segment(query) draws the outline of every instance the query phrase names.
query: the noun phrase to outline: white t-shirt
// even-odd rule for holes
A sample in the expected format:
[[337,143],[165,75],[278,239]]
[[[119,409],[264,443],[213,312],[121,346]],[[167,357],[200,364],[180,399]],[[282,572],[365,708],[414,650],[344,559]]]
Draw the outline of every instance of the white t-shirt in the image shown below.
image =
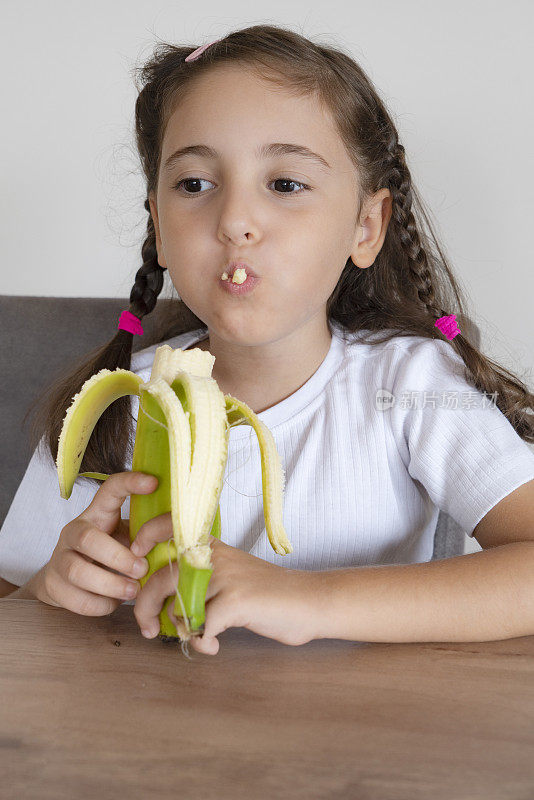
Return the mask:
[[[479,521],[499,500],[534,477],[534,454],[492,400],[463,378],[464,363],[446,340],[398,336],[384,344],[363,344],[356,334],[345,334],[335,329],[327,356],[309,380],[289,397],[257,415],[271,431],[285,471],[283,522],[294,553],[275,555],[267,538],[263,512],[260,453],[255,433],[247,424],[229,430],[228,459],[220,502],[222,537],[226,543],[273,563],[295,569],[318,570],[358,566],[431,561],[438,513],[443,508],[469,536]],[[32,456],[0,532],[0,577],[21,586],[50,559],[63,527],[88,507],[98,487],[78,477],[69,500],[60,498],[56,467],[50,455],[41,453],[39,445]],[[156,344],[133,355],[130,369],[148,381]],[[170,347],[184,348],[207,337],[206,327],[167,340]],[[392,407],[376,399],[389,393],[395,398]],[[121,508],[121,518],[129,518],[129,497]],[[137,420],[138,398],[132,395],[132,414]]]

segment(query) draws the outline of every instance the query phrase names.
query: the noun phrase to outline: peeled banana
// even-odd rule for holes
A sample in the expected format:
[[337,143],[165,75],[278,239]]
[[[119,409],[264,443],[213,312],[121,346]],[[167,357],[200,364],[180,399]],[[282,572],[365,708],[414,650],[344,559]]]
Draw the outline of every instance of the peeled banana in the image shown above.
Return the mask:
[[160,638],[187,641],[193,636],[202,634],[205,620],[205,596],[213,569],[209,534],[221,539],[220,499],[228,453],[229,429],[235,425],[248,424],[254,428],[260,446],[264,513],[267,535],[274,551],[282,555],[294,552],[283,527],[282,514],[285,476],[271,432],[248,406],[231,395],[224,395],[212,375],[215,356],[198,348],[185,351],[162,345],[156,349],[150,379],[146,383],[129,369],[101,370],[86,381],[66,412],[59,439],[56,463],[61,497],[69,500],[77,475],[105,480],[109,476],[102,473],[78,473],[90,437],[100,416],[113,401],[125,395],[138,395],[139,408],[131,469],[158,477],[158,487],[150,494],[132,494],[130,498],[129,536],[132,543],[143,524],[154,517],[171,512],[173,538],[158,544],[147,554],[149,570],[140,581],[141,586],[166,563],[178,562],[178,576],[173,613],[170,609],[172,595],[160,613]]

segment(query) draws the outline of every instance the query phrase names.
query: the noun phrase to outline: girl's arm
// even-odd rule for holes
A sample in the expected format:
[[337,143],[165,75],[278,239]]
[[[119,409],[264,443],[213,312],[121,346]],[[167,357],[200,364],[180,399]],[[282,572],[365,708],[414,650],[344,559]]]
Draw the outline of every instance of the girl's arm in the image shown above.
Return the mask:
[[315,573],[317,584],[316,604],[318,616],[322,623],[317,638],[335,638],[373,642],[488,641],[534,635],[534,481],[530,481],[508,495],[489,511],[473,531],[484,548],[482,552],[416,564],[361,567]]
[[[6,581],[1,584],[0,588],[1,592],[0,599],[39,599],[37,595],[37,590],[34,588],[36,583],[36,576],[32,576],[27,582],[19,587]],[[5,583],[7,588],[3,588]]]
[[316,638],[333,638],[373,642],[467,642],[501,640],[534,634],[534,541],[512,543],[479,552],[441,560],[407,565],[360,567],[316,573],[317,583],[316,605],[318,615],[323,621]]
[[[406,565],[360,567],[319,571],[295,570],[272,564],[210,536],[214,568],[206,594],[206,618],[203,636],[190,639],[193,649],[215,656],[219,649],[218,635],[231,627],[242,627],[289,645],[301,645],[317,638],[336,638],[374,642],[471,641],[498,640],[534,634],[534,483],[533,479],[507,495],[480,520],[474,531],[488,550],[451,559]],[[134,613],[143,635],[152,638],[161,630],[159,616],[167,598],[172,598],[176,591],[177,571],[170,564],[156,571],[144,585],[136,599]],[[157,543],[168,541],[172,535],[171,513],[166,513],[145,522],[130,549],[138,556],[147,555]]]
[[19,589],[19,586],[8,581],[0,577],[0,598],[4,597],[15,591]]

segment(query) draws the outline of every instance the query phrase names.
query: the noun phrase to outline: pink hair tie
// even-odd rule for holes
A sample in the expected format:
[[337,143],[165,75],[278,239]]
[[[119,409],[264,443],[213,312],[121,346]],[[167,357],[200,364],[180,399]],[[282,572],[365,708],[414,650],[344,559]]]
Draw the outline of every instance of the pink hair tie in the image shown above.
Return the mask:
[[207,44],[201,46],[195,50],[185,58],[185,62],[190,62],[195,60],[206,50],[212,45],[221,40],[219,39],[211,42]]
[[135,335],[143,335],[144,332],[140,320],[128,310],[124,310],[120,317],[118,325],[118,330],[125,330]]
[[454,313],[453,315],[445,316],[438,318],[435,323],[435,327],[438,327],[441,332],[447,337],[447,339],[451,340],[457,335],[461,332],[457,325],[456,319],[456,315]]

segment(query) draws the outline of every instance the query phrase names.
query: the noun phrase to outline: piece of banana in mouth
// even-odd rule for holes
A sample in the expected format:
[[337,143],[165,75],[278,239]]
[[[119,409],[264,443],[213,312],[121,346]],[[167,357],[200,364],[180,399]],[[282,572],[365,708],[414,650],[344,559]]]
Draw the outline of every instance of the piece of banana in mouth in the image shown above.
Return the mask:
[[[247,274],[245,268],[238,268],[233,272],[232,282],[235,283],[240,284],[244,283],[247,278]],[[221,276],[221,280],[229,280],[229,274],[225,271]]]

